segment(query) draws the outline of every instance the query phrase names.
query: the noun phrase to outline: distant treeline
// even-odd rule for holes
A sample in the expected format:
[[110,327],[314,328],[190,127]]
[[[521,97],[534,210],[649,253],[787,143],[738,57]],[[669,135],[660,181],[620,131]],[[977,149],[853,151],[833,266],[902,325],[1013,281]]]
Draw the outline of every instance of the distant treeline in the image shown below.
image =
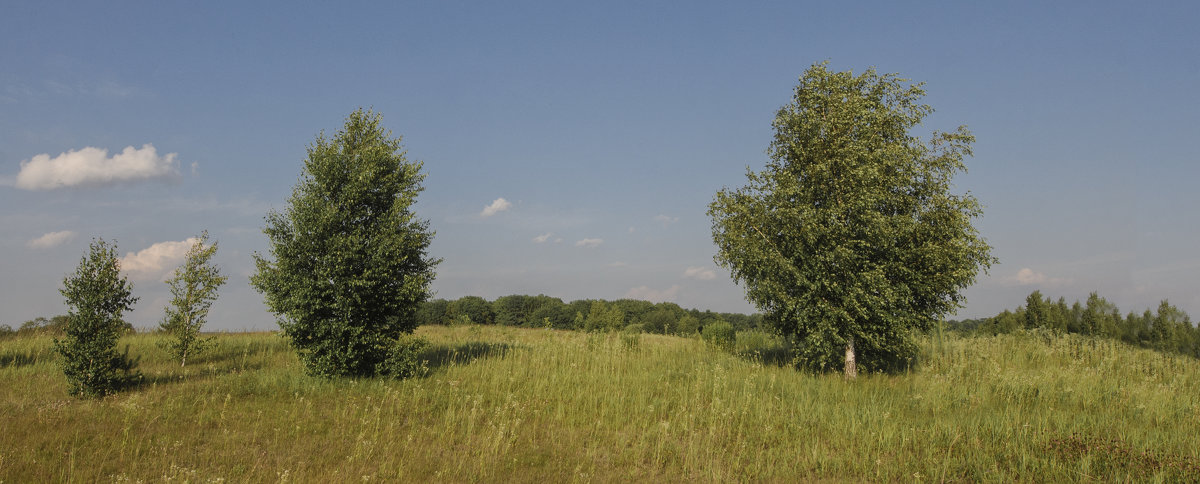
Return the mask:
[[[15,330],[7,325],[0,325],[0,338],[10,336],[33,335],[39,335],[46,334],[58,336],[63,335],[69,319],[67,315],[58,315],[51,318],[40,317],[24,322],[20,327]],[[123,322],[126,331],[132,333],[136,332],[131,323]]]
[[631,329],[650,333],[690,335],[698,332],[706,325],[722,321],[729,323],[738,331],[757,329],[762,325],[762,314],[751,315],[684,309],[673,302],[653,303],[641,300],[623,299],[612,301],[590,299],[567,302],[555,297],[548,296],[508,295],[489,301],[479,296],[466,296],[455,300],[435,299],[422,304],[417,312],[420,325],[475,324],[579,330],[618,330]]
[[994,335],[1024,329],[1044,328],[1059,332],[1075,333],[1117,339],[1130,344],[1166,352],[1173,352],[1200,358],[1200,328],[1192,324],[1186,313],[1163,300],[1155,312],[1148,309],[1141,314],[1130,312],[1123,316],[1118,307],[1093,292],[1083,304],[1077,301],[1070,305],[1061,296],[1056,302],[1044,297],[1040,291],[1035,291],[1026,298],[1026,304],[1014,310],[1006,310],[994,317],[947,322],[950,329],[971,333]]

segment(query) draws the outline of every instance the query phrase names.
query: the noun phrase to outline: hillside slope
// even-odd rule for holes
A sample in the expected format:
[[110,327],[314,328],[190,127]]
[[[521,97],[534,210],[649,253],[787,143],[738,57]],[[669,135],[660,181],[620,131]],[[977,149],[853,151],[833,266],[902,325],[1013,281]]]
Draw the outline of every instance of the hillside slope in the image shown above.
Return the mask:
[[182,369],[155,346],[156,335],[135,335],[123,341],[141,361],[145,384],[104,400],[69,399],[47,337],[0,340],[0,481],[336,481],[359,480],[527,482],[868,480],[1071,481],[1091,478],[1178,481],[1200,475],[1200,362],[1108,342],[1042,333],[924,341],[920,368],[904,376],[867,375],[854,382],[756,363],[708,348],[699,340],[655,335],[627,336],[498,327],[423,327],[417,332],[431,341],[429,376],[407,381],[326,381],[308,378],[283,340],[274,334],[221,334],[217,350]]

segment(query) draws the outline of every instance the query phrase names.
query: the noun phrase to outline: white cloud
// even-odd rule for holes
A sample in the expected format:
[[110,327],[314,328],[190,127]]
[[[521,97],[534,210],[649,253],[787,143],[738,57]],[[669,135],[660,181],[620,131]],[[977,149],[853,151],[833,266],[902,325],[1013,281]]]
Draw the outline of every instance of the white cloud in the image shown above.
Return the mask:
[[576,242],[575,245],[577,247],[588,248],[592,248],[597,247],[603,244],[603,239],[595,238],[586,238]]
[[539,244],[547,242],[553,234],[549,232],[535,237],[532,240],[532,241]]
[[1070,283],[1070,279],[1048,277],[1043,273],[1035,271],[1029,268],[1021,268],[1013,279],[1017,285],[1026,286],[1033,285],[1054,286],[1058,286]]
[[510,209],[512,204],[503,198],[498,198],[489,205],[484,208],[480,214],[483,217],[489,217],[501,212]]
[[664,227],[673,223],[678,222],[679,218],[677,217],[673,217],[661,214],[654,217],[653,220],[662,223]]
[[26,243],[27,247],[35,249],[43,249],[55,247],[72,240],[77,234],[72,231],[59,231],[45,234],[37,238],[31,240]]
[[716,275],[714,271],[701,267],[690,267],[685,270],[683,277],[700,280],[712,280],[716,278]]
[[47,154],[36,155],[30,160],[22,162],[15,181],[15,187],[28,190],[44,190],[83,185],[98,185],[121,182],[175,177],[179,176],[179,166],[174,152],[160,157],[152,144],[145,144],[140,150],[128,145],[122,152],[109,157],[106,149],[87,147],[77,151],[72,150],[52,158]]
[[664,290],[659,290],[653,289],[647,286],[641,286],[633,288],[626,292],[624,298],[631,299],[644,300],[657,303],[674,300],[681,288],[679,285],[674,285]]
[[1031,285],[1045,282],[1046,277],[1043,273],[1036,272],[1029,268],[1022,268],[1017,272],[1016,279],[1017,283],[1023,285]]
[[121,269],[134,279],[151,280],[162,277],[177,266],[184,258],[187,252],[198,239],[193,237],[182,241],[169,241],[156,243],[147,248],[135,253],[129,252],[120,261]]

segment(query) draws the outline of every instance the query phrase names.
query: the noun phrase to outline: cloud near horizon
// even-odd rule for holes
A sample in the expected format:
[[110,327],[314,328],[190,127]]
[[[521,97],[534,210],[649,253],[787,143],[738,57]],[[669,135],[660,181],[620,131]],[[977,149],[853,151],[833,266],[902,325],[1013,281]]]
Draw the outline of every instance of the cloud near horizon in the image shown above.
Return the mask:
[[124,182],[179,177],[179,167],[176,153],[169,153],[160,157],[152,144],[145,144],[139,150],[130,145],[121,152],[109,157],[106,149],[91,147],[66,152],[52,158],[47,154],[41,154],[21,163],[21,168],[16,177],[14,187],[26,190],[48,190],[76,186],[101,185]]
[[486,218],[507,210],[511,208],[512,204],[502,197],[496,199],[489,205],[484,208],[480,214],[480,216]]
[[150,280],[162,277],[175,268],[182,262],[187,252],[199,240],[193,237],[182,241],[168,241],[156,243],[147,248],[135,253],[130,251],[120,260],[120,268],[135,280]]
[[706,281],[715,279],[716,275],[714,271],[701,267],[690,267],[685,270],[683,277],[687,278]]
[[1035,271],[1027,267],[1019,270],[1013,279],[1017,285],[1024,286],[1037,285],[1056,286],[1066,284],[1072,281],[1068,279],[1047,277],[1044,273]]
[[70,241],[77,235],[74,231],[67,230],[47,233],[37,238],[31,240],[26,243],[27,247],[34,249],[44,249],[58,246]]

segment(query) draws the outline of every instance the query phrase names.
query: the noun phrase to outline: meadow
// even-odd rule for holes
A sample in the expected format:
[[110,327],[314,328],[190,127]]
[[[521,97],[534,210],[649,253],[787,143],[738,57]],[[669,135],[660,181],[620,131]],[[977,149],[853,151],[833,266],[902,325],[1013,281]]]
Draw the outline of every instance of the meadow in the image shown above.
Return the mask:
[[881,481],[1197,481],[1200,468],[1200,361],[1072,334],[1027,331],[990,337],[924,336],[918,367],[900,375],[864,375],[849,383],[839,375],[814,375],[779,366],[775,360],[733,355],[693,338],[645,334],[594,334],[557,330],[468,325],[420,327],[418,334],[427,339],[427,376],[406,380],[325,380],[308,377],[283,339],[274,333],[221,334],[215,349],[182,368],[155,345],[158,334],[132,334],[121,341],[139,361],[143,382],[114,396],[91,400],[70,398],[48,335],[0,339],[0,482],[305,482],[436,481],[440,482]]

